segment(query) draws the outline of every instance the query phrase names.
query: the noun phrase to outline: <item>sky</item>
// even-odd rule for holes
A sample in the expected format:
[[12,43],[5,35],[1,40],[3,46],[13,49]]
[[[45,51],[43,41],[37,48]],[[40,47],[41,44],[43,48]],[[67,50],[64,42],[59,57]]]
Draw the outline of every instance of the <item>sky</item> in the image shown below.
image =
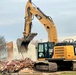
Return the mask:
[[[32,0],[32,2],[44,12],[47,16],[51,16],[55,24],[57,31],[57,33],[58,37],[71,36],[76,36],[76,0],[44,0],[46,1],[40,0]],[[0,0],[0,36],[4,36],[7,42],[8,41],[12,41],[17,39],[18,38],[24,37],[23,36],[22,32],[24,31],[24,26],[25,20],[24,22],[25,12],[25,6],[28,0]],[[32,22],[33,22],[32,31],[33,32],[38,33],[38,35],[33,39],[46,39],[48,38],[47,33],[45,29],[41,23],[35,18],[34,19]]]

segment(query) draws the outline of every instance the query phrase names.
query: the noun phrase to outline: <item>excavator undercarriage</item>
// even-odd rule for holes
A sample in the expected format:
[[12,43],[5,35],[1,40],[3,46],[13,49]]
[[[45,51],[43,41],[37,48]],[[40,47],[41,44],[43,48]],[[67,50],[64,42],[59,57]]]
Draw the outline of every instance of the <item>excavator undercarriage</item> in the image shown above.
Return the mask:
[[34,64],[34,69],[38,71],[42,71],[46,72],[50,71],[48,72],[53,72],[57,71],[57,64],[55,63],[49,62],[51,63],[47,62],[39,62]]
[[57,61],[52,61],[46,62],[42,61],[44,62],[38,62],[34,64],[34,69],[38,71],[50,72],[63,71],[67,71],[65,70],[69,71],[67,70],[76,71],[76,61],[65,61],[55,60]]

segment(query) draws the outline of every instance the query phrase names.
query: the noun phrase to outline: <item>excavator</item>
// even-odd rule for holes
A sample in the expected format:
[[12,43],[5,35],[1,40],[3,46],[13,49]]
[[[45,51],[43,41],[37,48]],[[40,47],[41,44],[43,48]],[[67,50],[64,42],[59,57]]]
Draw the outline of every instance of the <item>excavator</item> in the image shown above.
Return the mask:
[[59,43],[58,40],[57,35],[57,31],[54,23],[51,17],[50,17],[46,15],[37,7],[33,4],[31,0],[28,0],[28,1],[25,8],[26,8],[25,11],[25,23],[23,35],[24,37],[20,39],[21,38],[17,39],[17,46],[19,50],[24,50],[21,48],[25,47],[23,48],[28,49],[28,46],[31,41],[37,34],[38,33],[31,33],[32,23],[32,17],[35,16],[42,24],[46,30],[48,34],[48,42],[46,42],[38,43],[38,45],[36,49],[37,49],[37,54],[38,62],[35,63],[34,66],[35,69],[41,71],[57,71],[57,70],[69,68],[71,70],[76,70],[76,42],[72,39],[64,40],[64,41]]
[[[32,0],[29,0],[27,3],[25,11],[25,25],[23,35],[24,37],[22,39],[18,39],[17,42],[19,46],[18,47],[19,50],[22,45],[23,48],[23,44],[26,49],[27,49],[29,42],[38,34],[36,33],[31,33],[32,23],[32,17],[35,16],[42,24],[45,28],[48,34],[49,43],[50,42],[52,42],[57,43],[58,39],[57,38],[57,33],[56,28],[53,21],[51,17],[47,16],[38,8],[34,7],[32,2],[30,1]],[[21,43],[20,44],[20,42],[21,42]]]

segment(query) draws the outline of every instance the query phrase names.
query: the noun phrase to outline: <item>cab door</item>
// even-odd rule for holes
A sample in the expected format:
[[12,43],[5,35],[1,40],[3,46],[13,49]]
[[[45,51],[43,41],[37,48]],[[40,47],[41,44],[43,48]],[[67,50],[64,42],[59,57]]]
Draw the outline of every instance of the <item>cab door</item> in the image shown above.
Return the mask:
[[38,46],[38,51],[37,49],[38,57],[39,58],[45,58],[45,54],[44,50],[45,52],[44,48],[44,44],[43,43],[39,43]]
[[38,59],[41,58],[45,58],[43,59],[48,58],[52,58],[53,51],[54,43],[44,42],[46,43],[39,43],[38,46],[37,55],[38,53]]

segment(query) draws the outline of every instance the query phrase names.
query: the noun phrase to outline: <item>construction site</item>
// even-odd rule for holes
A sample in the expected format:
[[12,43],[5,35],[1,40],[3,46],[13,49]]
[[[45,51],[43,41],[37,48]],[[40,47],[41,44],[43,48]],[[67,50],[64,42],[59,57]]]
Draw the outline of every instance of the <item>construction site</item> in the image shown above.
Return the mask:
[[[53,21],[52,17],[51,17],[47,15],[38,7],[33,3],[33,0],[27,0],[26,4],[25,5],[25,10],[24,25],[24,29],[22,33],[23,36],[22,37],[18,37],[15,41],[4,42],[4,45],[0,44],[0,48],[1,48],[4,50],[1,50],[0,55],[0,75],[73,75],[71,74],[76,75],[76,36],[73,37],[71,36],[63,38],[58,37],[57,28],[54,21]],[[48,39],[46,40],[42,39],[38,40],[34,40],[35,37],[38,37],[38,33],[34,32],[33,34],[32,29],[33,19],[37,19],[39,21],[46,31]],[[1,41],[0,42],[5,41],[4,39]],[[36,29],[38,29],[37,27]],[[4,49],[3,48],[4,46]]]

